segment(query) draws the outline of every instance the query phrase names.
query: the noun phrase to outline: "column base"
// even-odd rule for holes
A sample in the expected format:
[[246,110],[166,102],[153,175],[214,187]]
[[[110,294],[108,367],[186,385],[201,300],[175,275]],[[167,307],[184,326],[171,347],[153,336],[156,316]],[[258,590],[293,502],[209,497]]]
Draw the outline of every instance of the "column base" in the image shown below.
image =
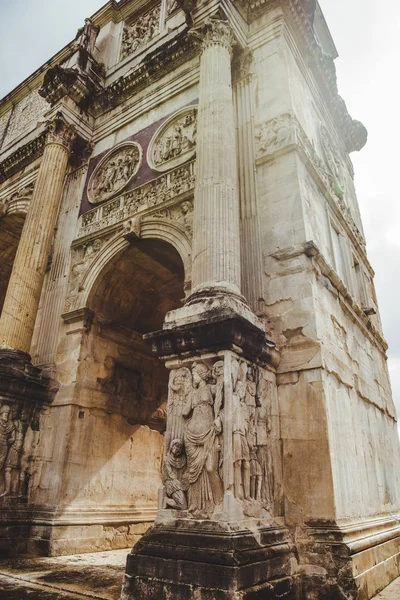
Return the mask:
[[305,563],[300,568],[303,578],[304,599],[324,598],[347,598],[353,600],[369,600],[396,578],[400,576],[400,515],[383,515],[374,519],[367,519],[360,521],[331,523],[317,522],[308,524],[304,529],[302,534],[297,536],[297,545],[301,563]]
[[168,598],[179,600],[268,600],[274,599],[299,600],[301,582],[294,572],[297,564],[287,530],[281,526],[263,526],[255,522],[252,529],[240,530],[232,525],[212,521],[174,520],[168,523],[157,524],[146,533],[134,547],[127,559],[126,573],[121,600],[164,600]]

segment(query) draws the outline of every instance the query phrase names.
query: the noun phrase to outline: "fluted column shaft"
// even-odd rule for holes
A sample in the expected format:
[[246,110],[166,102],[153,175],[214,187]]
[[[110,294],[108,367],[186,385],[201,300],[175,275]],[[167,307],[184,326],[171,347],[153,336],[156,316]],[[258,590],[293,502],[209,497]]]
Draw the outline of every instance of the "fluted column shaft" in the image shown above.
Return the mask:
[[257,314],[261,314],[264,308],[263,289],[263,260],[262,255],[261,232],[257,204],[257,198],[255,164],[254,132],[252,96],[251,56],[245,54],[239,61],[238,69],[239,76],[234,85],[234,103],[236,115],[238,163],[239,175],[239,191],[241,224],[241,259],[242,275],[241,288],[244,295],[253,311]]
[[234,114],[231,79],[231,51],[233,38],[229,25],[223,21],[209,19],[205,25],[200,70],[200,84],[198,118],[196,179],[195,195],[192,282],[192,294],[209,287],[218,287],[234,293],[240,293],[240,253],[239,204],[237,182],[237,160],[236,156]]
[[61,116],[57,116],[49,125],[44,153],[16,255],[0,320],[0,348],[11,349],[29,353],[39,302],[57,217],[70,150],[74,135],[72,127],[66,123]]

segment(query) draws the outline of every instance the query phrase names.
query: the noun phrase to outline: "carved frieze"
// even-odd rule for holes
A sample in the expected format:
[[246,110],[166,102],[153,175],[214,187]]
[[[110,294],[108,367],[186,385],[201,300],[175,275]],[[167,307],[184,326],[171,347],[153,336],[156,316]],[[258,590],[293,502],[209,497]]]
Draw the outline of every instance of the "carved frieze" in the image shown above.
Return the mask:
[[40,96],[36,89],[20,101],[15,107],[9,123],[3,144],[5,146],[25,132],[34,129],[45,113],[48,109],[48,105]]
[[0,405],[0,488],[1,490],[0,497],[19,497],[27,495],[27,485],[29,477],[29,464],[32,457],[24,451],[24,448],[28,430],[32,432],[39,428],[35,407],[26,403],[14,404],[8,404],[4,403]]
[[123,221],[138,214],[179,198],[179,196],[186,194],[194,189],[195,177],[194,163],[189,163],[167,174],[163,175],[141,187],[128,192],[122,196],[114,199],[83,215],[82,220],[82,226],[78,232],[78,237],[86,236]]
[[197,124],[197,108],[190,107],[181,110],[160,127],[154,136],[149,145],[147,156],[148,163],[154,170],[163,171],[169,170],[189,160],[194,156],[196,148]]
[[135,142],[124,142],[116,147],[104,157],[102,161],[98,164],[90,178],[87,191],[89,200],[93,205],[108,200],[123,190],[132,180],[137,173],[141,164],[142,158],[142,150],[140,145]]
[[[242,506],[244,514],[255,516],[265,509],[271,512],[273,505],[273,493],[270,434],[271,430],[271,406],[272,382],[264,380],[262,369],[244,360],[233,358],[229,361],[229,383],[227,387],[224,357],[197,361],[171,371],[170,375],[167,409],[167,427],[165,437],[165,458],[163,472],[165,490],[162,507],[188,511],[189,515],[198,518],[210,517],[221,504],[223,496],[223,484],[227,463],[231,464],[234,497]],[[231,396],[230,406],[225,406],[226,394]]]
[[140,17],[130,25],[125,25],[123,31],[121,54],[121,60],[130,55],[138,51],[145,46],[159,33],[160,27],[160,21],[161,5],[158,5],[150,11]]

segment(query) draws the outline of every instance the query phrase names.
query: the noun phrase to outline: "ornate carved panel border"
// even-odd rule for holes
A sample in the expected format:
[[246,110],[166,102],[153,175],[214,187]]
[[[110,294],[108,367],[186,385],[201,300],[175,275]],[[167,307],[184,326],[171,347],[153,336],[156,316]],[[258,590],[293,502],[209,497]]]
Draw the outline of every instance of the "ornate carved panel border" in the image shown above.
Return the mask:
[[196,146],[197,124],[197,108],[191,106],[180,110],[162,124],[153,137],[149,145],[147,153],[147,161],[152,169],[163,172],[182,164],[195,156]]
[[91,176],[88,186],[88,199],[93,205],[110,199],[120,192],[130,183],[137,173],[142,163],[142,148],[137,142],[124,142],[116,146],[105,156],[97,166]]

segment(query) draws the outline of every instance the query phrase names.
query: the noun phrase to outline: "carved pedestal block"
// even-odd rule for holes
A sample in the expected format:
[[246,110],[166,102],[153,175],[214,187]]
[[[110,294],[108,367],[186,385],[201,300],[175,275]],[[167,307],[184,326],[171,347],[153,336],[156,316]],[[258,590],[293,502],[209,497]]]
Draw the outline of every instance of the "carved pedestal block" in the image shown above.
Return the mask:
[[128,558],[125,584],[122,596],[125,600],[169,598],[180,599],[286,598],[292,600],[299,598],[298,583],[295,573],[297,563],[287,529],[283,525],[280,471],[279,428],[275,376],[273,366],[273,346],[255,325],[236,315],[229,318],[215,315],[213,319],[179,326],[150,334],[154,352],[163,358],[170,370],[163,468],[163,484],[159,496],[159,508],[155,525],[134,548]]
[[293,549],[283,526],[259,524],[246,530],[223,523],[208,521],[190,521],[176,519],[157,524],[138,542],[127,559],[127,570],[121,600],[160,600],[166,598],[177,600],[191,600],[195,598],[203,600],[266,600],[280,598],[295,600],[299,598],[299,580],[292,575]]

